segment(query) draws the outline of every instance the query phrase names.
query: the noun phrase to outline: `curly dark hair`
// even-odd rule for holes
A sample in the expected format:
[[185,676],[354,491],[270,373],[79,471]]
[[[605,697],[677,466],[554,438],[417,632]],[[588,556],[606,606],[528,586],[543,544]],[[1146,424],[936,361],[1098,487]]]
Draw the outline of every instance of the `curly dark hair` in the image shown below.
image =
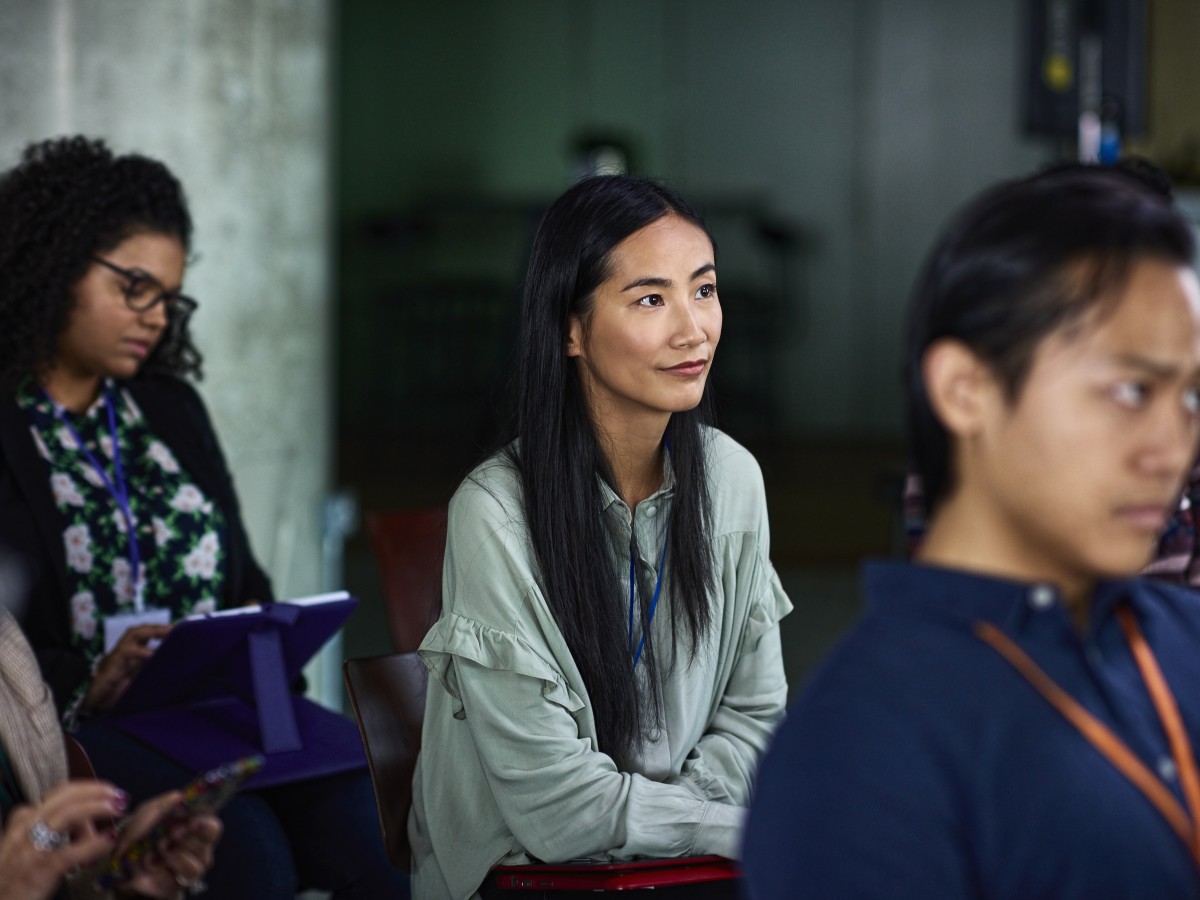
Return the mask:
[[[85,274],[94,256],[108,252],[136,233],[146,231],[177,238],[189,254],[192,224],[181,184],[162,163],[137,154],[115,156],[103,141],[75,135],[27,145],[17,166],[0,176],[0,393],[10,394],[54,358],[59,335],[65,330],[75,300],[72,288]],[[202,359],[184,321],[171,324],[140,372],[200,377]]]

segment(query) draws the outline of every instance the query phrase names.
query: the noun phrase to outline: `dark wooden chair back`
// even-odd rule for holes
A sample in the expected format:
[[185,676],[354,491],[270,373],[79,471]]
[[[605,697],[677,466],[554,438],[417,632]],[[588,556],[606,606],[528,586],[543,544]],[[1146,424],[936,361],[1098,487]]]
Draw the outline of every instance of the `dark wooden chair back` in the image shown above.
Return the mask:
[[72,735],[64,733],[63,737],[67,760],[68,778],[74,780],[96,780],[95,770],[85,749]]
[[365,519],[366,528],[379,569],[393,646],[399,652],[415,651],[439,613],[441,604],[440,588],[447,527],[447,507],[430,507],[366,513]]
[[390,861],[400,871],[410,870],[410,850],[407,837],[407,820],[412,801],[412,776],[421,744],[427,670],[416,653],[398,653],[387,655],[345,660],[343,667],[344,680],[367,757],[384,844]]

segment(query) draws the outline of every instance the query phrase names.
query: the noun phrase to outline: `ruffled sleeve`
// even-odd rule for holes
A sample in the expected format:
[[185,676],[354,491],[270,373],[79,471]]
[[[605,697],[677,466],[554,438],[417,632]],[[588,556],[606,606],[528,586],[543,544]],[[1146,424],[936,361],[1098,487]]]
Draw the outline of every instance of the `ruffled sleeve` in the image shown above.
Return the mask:
[[782,586],[778,575],[772,563],[766,559],[760,559],[759,564],[760,568],[756,580],[759,586],[750,604],[743,643],[746,651],[756,650],[764,634],[776,628],[781,620],[792,611],[793,606]]
[[433,627],[422,644],[420,654],[430,672],[453,699],[453,716],[459,720],[465,716],[457,671],[451,660],[456,657],[468,660],[486,669],[513,673],[538,680],[543,698],[574,714],[584,707],[584,701],[567,683],[562,673],[522,639],[456,614],[444,615]]

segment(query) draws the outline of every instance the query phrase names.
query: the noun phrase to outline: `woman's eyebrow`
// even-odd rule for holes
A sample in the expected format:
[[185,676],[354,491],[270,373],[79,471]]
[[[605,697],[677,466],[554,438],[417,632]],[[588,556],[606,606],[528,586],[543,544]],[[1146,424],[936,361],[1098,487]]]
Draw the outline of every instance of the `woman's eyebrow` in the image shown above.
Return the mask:
[[623,292],[636,288],[648,286],[666,288],[670,288],[673,283],[670,279],[659,276],[646,276],[632,282],[620,290]]
[[[659,276],[646,276],[632,282],[620,291],[624,292],[636,288],[649,286],[653,287],[670,288],[673,284],[671,279]],[[711,263],[706,263],[693,272],[689,277],[689,281],[694,280],[707,273],[715,271],[715,265]]]
[[150,283],[163,294],[180,294],[183,290],[183,284],[169,290],[166,285],[154,275],[139,267],[133,267],[128,270],[141,279]]
[[[127,267],[125,271],[131,276],[141,280],[149,282],[161,289],[165,290],[165,285],[155,276],[140,266]],[[117,273],[121,275],[126,273]]]

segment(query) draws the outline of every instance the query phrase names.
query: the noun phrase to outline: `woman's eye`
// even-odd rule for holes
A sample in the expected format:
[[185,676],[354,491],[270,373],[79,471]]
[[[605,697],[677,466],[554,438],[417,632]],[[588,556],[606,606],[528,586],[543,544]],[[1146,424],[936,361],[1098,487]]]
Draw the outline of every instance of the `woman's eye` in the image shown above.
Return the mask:
[[151,283],[149,279],[135,276],[130,279],[126,288],[126,293],[131,297],[144,297],[151,289]]
[[644,307],[655,307],[663,305],[663,299],[661,295],[653,294],[638,298],[637,305]]
[[1186,411],[1191,415],[1195,416],[1200,415],[1200,388],[1189,388],[1184,391],[1183,398],[1183,404]]
[[1112,398],[1120,405],[1130,408],[1140,408],[1145,405],[1150,393],[1149,386],[1143,383],[1134,381],[1120,382],[1113,386],[1111,393]]
[[695,295],[695,299],[708,299],[715,298],[717,295],[716,285],[711,283],[706,283],[698,288]]

